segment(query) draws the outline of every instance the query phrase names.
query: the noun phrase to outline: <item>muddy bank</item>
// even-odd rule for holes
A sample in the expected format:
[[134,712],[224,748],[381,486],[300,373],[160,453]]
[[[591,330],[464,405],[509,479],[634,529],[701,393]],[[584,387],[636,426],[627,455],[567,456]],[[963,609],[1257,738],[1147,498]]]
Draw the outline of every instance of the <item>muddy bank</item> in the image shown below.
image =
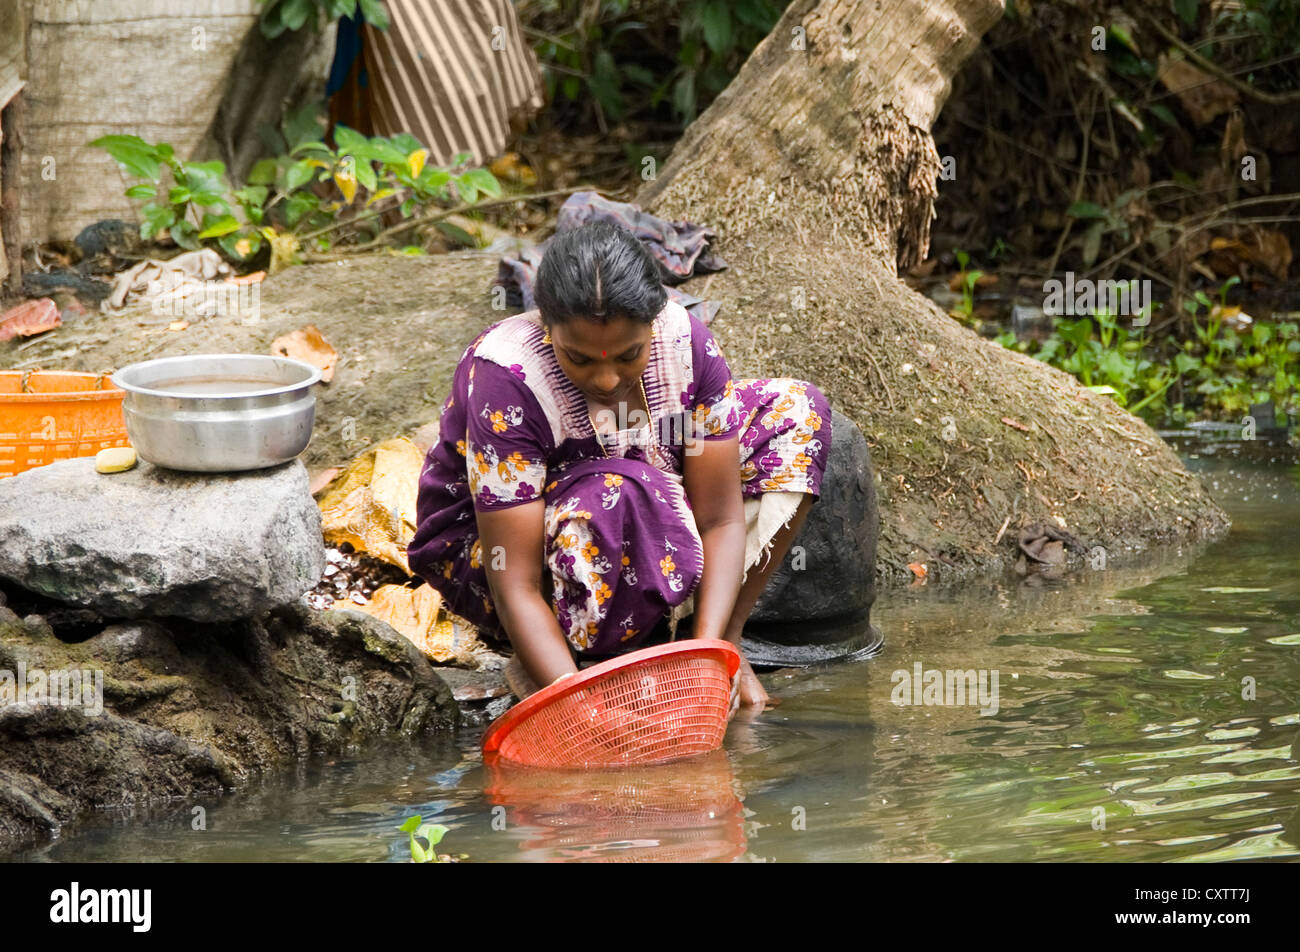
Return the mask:
[[[335,754],[383,736],[416,735],[455,728],[458,711],[450,691],[415,647],[381,623],[357,612],[320,612],[296,605],[237,623],[211,624],[164,619],[109,622],[86,610],[61,606],[10,586],[0,590],[0,669],[16,676],[0,688],[0,853],[56,831],[92,807],[127,805],[238,789],[253,778],[313,754]],[[80,672],[81,691],[62,692],[73,704],[37,703],[56,673]],[[25,674],[24,701],[16,695],[18,673]]]
[[[930,581],[960,578],[1016,562],[1018,528],[1038,521],[1062,525],[1089,547],[1102,546],[1111,562],[1158,544],[1213,537],[1226,529],[1228,518],[1153,431],[1108,398],[1087,392],[1066,374],[973,335],[916,294],[899,298],[896,288],[863,268],[862,246],[844,236],[828,243],[813,221],[781,219],[791,209],[754,201],[758,218],[718,245],[733,267],[685,288],[723,304],[712,326],[737,377],[788,375],[813,380],[864,431],[874,464],[882,519],[876,575],[884,586],[914,580],[909,564],[922,566]],[[377,256],[292,268],[261,285],[258,324],[244,324],[242,315],[202,317],[181,332],[167,329],[174,315],[154,315],[145,307],[113,315],[89,314],[19,351],[17,343],[0,344],[0,368],[34,365],[96,371],[158,356],[217,351],[268,352],[275,337],[313,322],[341,355],[332,384],[320,386],[315,436],[303,459],[313,471],[341,463],[374,443],[436,421],[456,362],[476,331],[505,315],[490,306],[497,256],[470,252],[432,257]],[[789,237],[779,258],[766,251],[778,231]],[[694,208],[673,211],[700,221]]]

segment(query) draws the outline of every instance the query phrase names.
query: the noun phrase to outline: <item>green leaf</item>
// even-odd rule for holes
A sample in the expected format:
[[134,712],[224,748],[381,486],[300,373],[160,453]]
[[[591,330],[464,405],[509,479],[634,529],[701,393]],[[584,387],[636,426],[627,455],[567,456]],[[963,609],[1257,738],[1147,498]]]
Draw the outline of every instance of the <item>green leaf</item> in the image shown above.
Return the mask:
[[[396,166],[405,167],[409,153],[417,150],[413,149],[404,152],[397,146],[387,139],[377,136],[371,138],[367,145],[366,150],[369,157],[384,163]],[[416,149],[423,148],[417,145]]]
[[425,148],[425,146],[416,138],[408,133],[399,133],[392,136],[388,141],[404,156],[408,155],[412,152]]
[[429,857],[428,853],[417,841],[414,836],[411,836],[409,842],[411,854],[414,862],[421,863],[429,862]]
[[146,240],[154,238],[159,232],[172,226],[176,220],[175,210],[168,206],[149,203],[142,208],[143,221],[141,227],[141,237]]
[[222,216],[204,215],[203,224],[203,229],[197,236],[200,240],[204,239],[224,236],[236,231],[241,227],[241,223],[232,215],[227,214]]
[[1114,37],[1122,44],[1134,53],[1138,52],[1136,45],[1127,30],[1121,26],[1117,25],[1111,25],[1109,29],[1110,35]]
[[427,840],[430,848],[436,847],[441,841],[449,829],[443,825],[433,824],[423,824],[417,831],[416,835]]
[[197,236],[197,230],[195,226],[186,220],[180,220],[171,226],[169,234],[178,246],[188,250],[198,250],[201,246]]
[[274,184],[278,166],[275,160],[267,158],[257,161],[251,169],[247,180],[249,185],[268,186]]
[[189,201],[192,196],[191,190],[180,186],[173,186],[168,193],[168,202],[172,204],[183,204]]
[[440,195],[453,176],[446,170],[426,165],[416,182],[417,189],[424,194]]
[[307,20],[314,12],[314,7],[311,0],[280,0],[280,20],[287,29],[293,31],[300,30]]
[[312,102],[288,112],[282,125],[282,129],[286,144],[292,150],[305,143],[320,139],[324,128],[319,115],[320,107]]
[[238,202],[246,208],[254,207],[259,208],[264,205],[268,196],[268,188],[264,185],[249,185],[234,192],[234,196]]
[[469,247],[476,247],[477,243],[473,237],[468,232],[452,223],[445,221],[435,222],[435,227],[440,231],[457,242]]
[[714,53],[720,54],[729,50],[732,40],[732,26],[727,4],[718,0],[712,0],[700,8],[698,16],[706,43]]
[[679,117],[688,122],[694,119],[696,106],[695,75],[693,71],[687,71],[678,79],[673,88],[673,98],[674,106]]
[[294,193],[285,203],[285,215],[287,223],[291,226],[295,225],[307,214],[316,210],[319,206],[319,199],[313,193],[302,191]]
[[316,168],[309,159],[300,160],[289,167],[286,173],[286,191],[291,192],[301,188],[312,180]]
[[256,255],[261,248],[263,241],[262,235],[254,230],[248,230],[240,233],[225,235],[218,240],[218,244],[232,258],[239,260],[246,260]]
[[414,833],[420,826],[422,822],[422,816],[417,814],[410,817],[398,827],[399,831],[409,833]]
[[1159,120],[1166,125],[1172,127],[1176,127],[1179,123],[1170,108],[1157,104],[1148,107],[1148,111]]
[[125,192],[126,197],[134,200],[149,199],[155,197],[157,190],[156,186],[142,183],[129,187]]
[[159,178],[161,156],[156,148],[135,135],[107,135],[92,141],[90,145],[105,149],[114,160],[128,172],[134,176],[155,181]]
[[335,125],[333,134],[337,149],[340,154],[348,154],[359,157],[361,156],[370,157],[370,140],[365,136],[348,127],[341,125]]
[[193,200],[197,203],[205,205],[215,204],[226,191],[226,184],[224,179],[225,165],[219,161],[181,163],[181,173],[178,177],[178,184],[182,184],[193,193]]
[[500,196],[502,192],[500,183],[488,169],[484,168],[472,169],[460,177],[457,182],[465,181],[473,185],[475,189],[495,198]]
[[1090,267],[1095,263],[1100,252],[1101,242],[1105,228],[1105,221],[1097,221],[1085,231],[1081,254],[1085,267]]
[[359,161],[355,163],[356,179],[363,187],[372,192],[376,190],[378,183],[377,177],[373,166],[367,161]]
[[1089,219],[1106,218],[1106,212],[1103,208],[1095,203],[1087,201],[1082,201],[1071,204],[1066,210],[1066,214],[1074,218]]
[[389,21],[386,9],[380,0],[359,0],[359,7],[364,20],[369,24],[382,31],[388,29]]
[[623,75],[626,79],[638,84],[648,87],[653,87],[656,82],[656,75],[650,70],[637,64],[630,63],[623,66],[622,71]]

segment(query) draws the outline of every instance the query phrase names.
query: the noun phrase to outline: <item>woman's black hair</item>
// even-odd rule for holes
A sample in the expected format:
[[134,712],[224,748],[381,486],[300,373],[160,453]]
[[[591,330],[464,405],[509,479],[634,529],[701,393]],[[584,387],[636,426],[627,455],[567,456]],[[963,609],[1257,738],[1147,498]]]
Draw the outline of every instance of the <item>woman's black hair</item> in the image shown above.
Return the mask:
[[577,316],[603,323],[614,317],[622,316],[650,324],[665,305],[667,297],[658,263],[641,242],[625,229],[609,221],[596,221],[556,235],[548,242],[536,278],[534,296],[546,326],[566,323]]

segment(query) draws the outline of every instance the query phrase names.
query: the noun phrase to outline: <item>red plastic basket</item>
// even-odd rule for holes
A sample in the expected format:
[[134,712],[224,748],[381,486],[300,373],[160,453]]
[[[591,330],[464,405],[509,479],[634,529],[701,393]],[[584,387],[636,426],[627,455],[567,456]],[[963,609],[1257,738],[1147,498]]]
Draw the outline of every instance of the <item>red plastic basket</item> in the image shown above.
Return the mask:
[[729,641],[694,639],[646,648],[602,663],[548,686],[515,705],[489,726],[482,743],[485,755],[493,753],[511,762],[539,767],[588,767],[659,763],[718,749],[726,732],[732,679],[740,665],[740,654]]

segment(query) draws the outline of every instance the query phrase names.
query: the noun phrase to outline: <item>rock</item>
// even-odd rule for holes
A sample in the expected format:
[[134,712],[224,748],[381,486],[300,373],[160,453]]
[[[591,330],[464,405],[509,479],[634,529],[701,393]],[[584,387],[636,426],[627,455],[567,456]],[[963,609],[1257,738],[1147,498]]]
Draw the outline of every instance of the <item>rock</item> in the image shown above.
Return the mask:
[[228,474],[193,474],[167,470],[145,463],[128,472],[106,476],[96,474],[94,458],[80,458],[39,467],[0,482],[0,575],[27,589],[58,600],[90,608],[108,617],[173,616],[206,622],[242,619],[294,601],[319,581],[325,563],[320,514],[308,490],[308,474],[299,460],[267,470]]
[[[47,636],[26,623],[0,617],[0,670],[12,674],[7,685],[0,681],[0,855],[18,845],[55,832],[91,808],[208,794],[243,786],[255,776],[313,754],[337,755],[382,736],[418,737],[455,728],[459,713],[451,692],[416,648],[385,624],[362,613],[315,610],[296,604],[239,622],[208,625],[177,618],[109,625],[88,640],[70,644]],[[81,672],[95,699],[69,692],[67,703],[14,697],[17,673],[25,670],[32,685],[31,672]]]
[[[832,409],[832,448],[820,498],[811,511],[780,567],[774,572],[749,619],[760,625],[861,618],[868,613],[876,594],[875,565],[879,518],[870,453],[864,436],[853,421]],[[801,568],[794,567],[798,547],[802,547]]]

